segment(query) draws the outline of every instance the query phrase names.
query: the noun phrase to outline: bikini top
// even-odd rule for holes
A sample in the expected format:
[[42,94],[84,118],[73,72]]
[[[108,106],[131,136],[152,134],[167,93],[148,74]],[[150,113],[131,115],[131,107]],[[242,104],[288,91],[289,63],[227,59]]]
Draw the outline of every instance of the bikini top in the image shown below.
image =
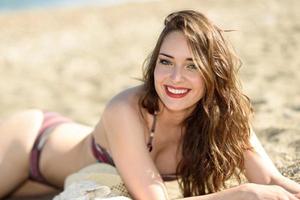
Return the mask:
[[[93,136],[92,137],[92,150],[94,157],[99,161],[97,162],[105,163],[109,164],[115,167],[115,166],[114,162],[112,158],[105,148],[102,147],[98,144],[96,142]],[[151,152],[153,148],[153,144],[152,146],[154,136],[157,118],[157,115],[156,111],[153,115],[153,122],[150,131],[150,135],[147,144],[148,151]],[[177,179],[177,175],[172,173],[173,174],[161,174],[162,179],[165,181],[170,181],[175,180]]]

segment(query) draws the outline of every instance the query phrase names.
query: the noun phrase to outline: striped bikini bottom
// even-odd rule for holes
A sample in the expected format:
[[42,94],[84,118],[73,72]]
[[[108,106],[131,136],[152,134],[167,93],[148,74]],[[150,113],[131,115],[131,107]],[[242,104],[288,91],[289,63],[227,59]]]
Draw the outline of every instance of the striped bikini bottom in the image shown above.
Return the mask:
[[[45,111],[44,113],[43,111],[44,118],[40,129],[37,137],[31,150],[30,157],[30,164],[29,179],[45,184],[50,186],[57,187],[47,181],[40,171],[40,158],[43,148],[46,143],[49,136],[58,125],[65,123],[70,123],[74,122],[70,119],[61,115],[61,114],[54,112]],[[105,149],[95,142],[94,138],[92,138],[91,149],[92,152],[98,162],[107,163],[111,165],[114,165],[112,158],[109,155]]]

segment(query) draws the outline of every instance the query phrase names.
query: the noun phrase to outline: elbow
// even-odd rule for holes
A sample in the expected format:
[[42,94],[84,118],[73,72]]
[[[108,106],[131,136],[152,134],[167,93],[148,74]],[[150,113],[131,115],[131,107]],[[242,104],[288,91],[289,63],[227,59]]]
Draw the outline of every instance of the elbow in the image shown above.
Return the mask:
[[252,183],[259,184],[268,185],[272,185],[276,183],[278,181],[279,177],[278,175],[274,175],[266,173],[260,173],[262,174],[257,174],[253,175],[250,177],[248,177],[248,181]]
[[282,182],[284,182],[285,178],[282,174],[278,173],[278,174],[272,176],[271,179],[271,180],[269,184],[274,185],[281,185]]

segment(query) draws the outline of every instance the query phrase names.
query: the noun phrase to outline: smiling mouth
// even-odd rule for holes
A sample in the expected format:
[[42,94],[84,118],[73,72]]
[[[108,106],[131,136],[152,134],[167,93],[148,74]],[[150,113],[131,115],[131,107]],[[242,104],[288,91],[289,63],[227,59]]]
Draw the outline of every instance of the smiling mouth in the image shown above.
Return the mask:
[[187,95],[191,89],[183,88],[177,88],[165,85],[165,90],[167,95],[173,98],[181,98]]

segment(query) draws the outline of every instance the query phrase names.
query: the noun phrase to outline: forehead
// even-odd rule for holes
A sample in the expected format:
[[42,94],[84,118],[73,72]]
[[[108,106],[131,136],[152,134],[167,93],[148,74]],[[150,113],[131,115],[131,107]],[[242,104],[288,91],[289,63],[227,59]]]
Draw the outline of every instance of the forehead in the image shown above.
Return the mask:
[[191,58],[192,56],[187,40],[182,32],[178,31],[173,31],[166,35],[166,36],[163,41],[160,49],[160,53],[165,53],[171,55],[176,58],[176,57],[181,58],[179,57],[187,58]]

